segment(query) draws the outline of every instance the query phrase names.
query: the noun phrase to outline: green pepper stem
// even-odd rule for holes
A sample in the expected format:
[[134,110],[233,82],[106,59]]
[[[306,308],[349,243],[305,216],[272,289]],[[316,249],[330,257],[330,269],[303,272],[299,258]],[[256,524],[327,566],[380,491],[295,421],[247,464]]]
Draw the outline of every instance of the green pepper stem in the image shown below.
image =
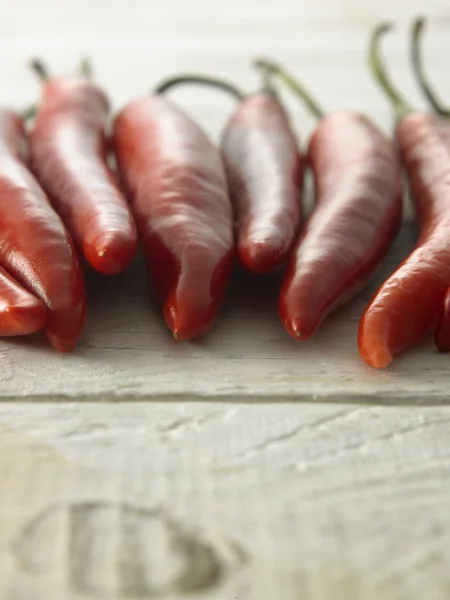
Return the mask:
[[381,37],[392,29],[391,23],[382,23],[375,28],[370,38],[369,49],[369,62],[370,68],[376,80],[383,90],[385,94],[393,105],[397,122],[401,121],[404,117],[414,111],[402,94],[393,84],[388,75],[380,54],[380,41]]
[[273,70],[264,63],[256,63],[255,66],[260,70],[262,83],[261,88],[262,93],[271,96],[276,99],[278,99],[278,96],[276,88],[273,82]]
[[425,72],[421,48],[423,48],[423,33],[426,22],[424,18],[417,18],[413,23],[411,39],[411,57],[414,74],[422,91],[433,110],[441,116],[450,117],[450,108],[446,108],[438,98]]
[[257,67],[273,73],[281,79],[285,85],[291,89],[306,105],[312,114],[319,119],[324,118],[325,112],[318,102],[296,78],[288,72],[283,67],[272,61],[267,59],[258,59],[254,61],[254,65]]
[[[37,75],[42,82],[47,81],[50,77],[50,72],[45,62],[40,59],[32,59],[30,62],[30,67]],[[78,73],[83,77],[91,79],[93,75],[92,63],[86,57],[80,61],[78,68]],[[29,121],[35,117],[38,111],[38,105],[33,104],[22,110],[20,114],[25,122]]]
[[35,117],[38,111],[37,105],[34,104],[29,106],[22,110],[20,114],[21,114],[22,118],[25,122],[29,121]]
[[218,88],[228,93],[239,101],[243,101],[246,96],[238,87],[228,81],[210,76],[209,75],[189,74],[190,73],[171,77],[165,80],[156,87],[154,91],[158,94],[162,94],[175,86],[187,84],[198,84]]
[[87,58],[83,58],[80,62],[78,69],[79,74],[83,77],[87,78],[88,79],[92,79],[93,77],[93,69],[91,61]]
[[42,82],[46,81],[50,78],[50,74],[47,66],[45,62],[40,59],[32,59],[30,62],[30,67],[37,75]]

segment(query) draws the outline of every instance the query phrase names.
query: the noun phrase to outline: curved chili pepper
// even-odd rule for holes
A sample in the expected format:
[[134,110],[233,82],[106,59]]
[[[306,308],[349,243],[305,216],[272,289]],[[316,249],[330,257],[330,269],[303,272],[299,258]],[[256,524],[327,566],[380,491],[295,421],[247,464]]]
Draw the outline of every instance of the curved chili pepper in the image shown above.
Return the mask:
[[73,349],[81,333],[84,322],[86,302],[84,280],[73,243],[62,222],[51,206],[45,194],[26,166],[24,161],[27,145],[23,121],[17,114],[6,110],[0,110],[0,229],[2,233],[0,240],[0,264],[24,287],[43,301],[47,308],[47,320],[45,324],[45,332],[52,345],[61,352],[67,352]]
[[22,287],[0,266],[0,336],[11,336],[26,335],[37,332],[44,327],[47,317],[47,313],[45,304]]
[[279,315],[286,330],[296,340],[307,340],[334,309],[350,300],[365,286],[387,252],[399,228],[401,217],[402,203],[400,170],[393,145],[365,116],[351,112],[338,112],[326,117],[317,103],[296,80],[280,67],[269,61],[258,61],[279,77],[296,92],[320,121],[309,142],[308,157],[315,181],[316,203],[314,211],[304,227],[285,272],[279,297]]
[[[420,50],[425,22],[425,20],[418,18],[413,24],[411,40],[411,54],[413,69],[414,73],[419,84],[432,109],[439,115],[446,117],[450,117],[450,109],[446,108],[437,97],[433,87],[427,77],[424,67]],[[447,291],[441,313],[435,333],[435,343],[437,348],[443,352],[450,352],[450,287]]]
[[31,165],[40,182],[49,195],[53,205],[71,233],[76,244],[93,268],[104,274],[114,274],[123,271],[134,258],[137,247],[137,234],[135,224],[115,177],[107,163],[107,143],[105,131],[109,112],[108,100],[102,90],[85,76],[71,76],[48,78],[42,64],[34,62],[34,66],[45,77],[42,100],[30,138]]
[[388,79],[378,55],[378,42],[380,37],[391,28],[389,24],[383,24],[375,29],[371,42],[371,54],[372,68],[376,78],[395,106],[397,115],[395,137],[400,157],[407,174],[419,224],[419,237],[416,247],[391,276],[379,289],[366,309],[360,323],[359,332],[359,351],[364,361],[371,366],[380,368],[388,366],[396,355],[422,338],[424,334],[435,326],[441,313],[445,295],[450,282],[450,125],[436,116],[413,112]]
[[113,141],[120,172],[129,191],[132,211],[135,217],[145,256],[163,311],[166,323],[176,339],[188,339],[200,337],[211,327],[224,298],[232,266],[233,256],[232,210],[227,190],[225,173],[220,155],[197,124],[171,102],[157,95],[152,95],[128,104],[115,119]]
[[158,89],[164,91],[181,83],[197,83],[222,88],[229,92],[239,100],[240,104],[225,126],[220,145],[225,164],[230,194],[237,220],[237,252],[242,265],[248,270],[257,274],[265,274],[274,270],[285,262],[296,240],[301,222],[301,194],[304,166],[287,114],[267,79],[261,92],[252,94],[247,97],[230,84],[209,76],[185,75],[166,80]]

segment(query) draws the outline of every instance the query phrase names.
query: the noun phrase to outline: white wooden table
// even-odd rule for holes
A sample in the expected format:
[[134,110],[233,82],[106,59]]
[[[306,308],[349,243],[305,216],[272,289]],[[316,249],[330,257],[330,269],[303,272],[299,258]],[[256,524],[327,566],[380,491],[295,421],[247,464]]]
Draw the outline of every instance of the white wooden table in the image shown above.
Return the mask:
[[[303,345],[292,342],[280,327],[275,309],[279,277],[254,281],[237,274],[228,301],[213,333],[201,343],[179,344],[172,341],[147,293],[144,267],[139,260],[125,276],[100,281],[89,278],[90,308],[86,333],[75,355],[59,357],[40,340],[1,342],[0,355],[0,600],[172,599],[243,600],[445,600],[450,597],[450,409],[450,358],[434,353],[429,342],[400,358],[389,371],[373,372],[357,357],[355,338],[358,319],[376,283],[338,315],[328,320],[315,340]],[[271,55],[295,70],[330,111],[339,108],[364,109],[389,132],[392,122],[389,109],[364,67],[368,32],[378,19],[397,19],[399,31],[385,40],[390,67],[411,102],[423,106],[407,64],[407,19],[421,11],[433,17],[426,39],[426,55],[431,76],[450,103],[450,7],[447,1],[291,0],[167,0],[163,2],[102,0],[0,0],[0,78],[4,105],[26,106],[37,96],[38,86],[26,68],[28,57],[37,54],[49,60],[53,72],[69,72],[85,52],[95,61],[96,78],[110,90],[116,107],[151,88],[159,79],[172,72],[198,70],[230,77],[250,90],[259,83],[248,64],[254,55]],[[233,104],[216,92],[190,88],[172,94],[216,137]],[[390,272],[415,241],[413,227],[406,224],[377,281]],[[305,140],[315,123],[296,101],[286,96],[301,140]]]

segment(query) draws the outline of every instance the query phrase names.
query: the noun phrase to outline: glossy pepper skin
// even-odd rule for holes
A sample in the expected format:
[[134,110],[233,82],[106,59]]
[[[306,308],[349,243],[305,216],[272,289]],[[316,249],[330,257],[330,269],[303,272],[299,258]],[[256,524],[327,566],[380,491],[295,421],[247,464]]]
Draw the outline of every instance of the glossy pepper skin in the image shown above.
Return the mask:
[[416,247],[386,282],[378,290],[361,319],[359,330],[359,350],[362,358],[369,366],[381,368],[388,366],[397,354],[416,343],[426,332],[435,327],[442,312],[444,301],[450,282],[450,124],[437,116],[415,113],[403,118],[397,126],[395,136],[400,156],[408,177],[411,193],[414,200],[420,233]]
[[15,281],[4,269],[0,267],[0,336],[13,336],[26,335],[37,332],[44,327],[46,321],[47,315],[45,304],[26,290]]
[[228,196],[225,173],[220,155],[197,124],[173,104],[164,98],[154,95],[133,102],[125,107],[117,117],[114,126],[114,146],[119,167],[130,196],[131,206],[137,225],[149,270],[162,306],[166,323],[176,339],[199,338],[212,326],[225,294],[233,260],[232,207]]
[[115,177],[107,163],[107,141],[105,133],[109,111],[108,101],[102,90],[86,78],[73,76],[48,79],[44,84],[41,103],[35,124],[30,135],[30,147],[32,168],[49,196],[54,207],[71,233],[76,244],[92,267],[103,274],[114,274],[123,271],[135,256],[137,245],[137,234],[135,224]]
[[285,262],[296,241],[301,221],[301,194],[304,166],[287,114],[279,102],[271,94],[261,93],[250,96],[241,103],[225,128],[221,143],[221,147],[225,163],[231,197],[235,210],[237,222],[237,250],[240,261],[246,269],[257,274],[269,273]]
[[[450,117],[450,109],[442,104],[437,95],[426,73],[421,47],[423,43],[423,36],[426,20],[418,16],[413,23],[411,34],[411,62],[416,79],[433,112],[447,119]],[[450,287],[446,293],[435,333],[434,339],[437,349],[443,352],[450,352]],[[443,135],[448,137],[448,144],[450,149],[450,137],[448,128],[443,128]],[[450,175],[447,175],[447,179],[450,186]]]
[[445,295],[443,307],[439,318],[434,338],[435,344],[438,350],[442,352],[450,352],[450,287]]
[[321,119],[309,143],[308,158],[315,180],[316,205],[313,213],[306,224],[286,269],[279,298],[279,315],[286,330],[294,339],[305,340],[312,336],[325,318],[333,309],[349,300],[363,288],[387,252],[399,228],[402,209],[401,180],[400,168],[393,144],[364,116],[348,112],[339,112]]
[[46,305],[47,317],[44,330],[51,344],[62,353],[72,350],[81,334],[85,318],[86,300],[84,280],[73,243],[61,220],[51,206],[44,192],[25,164],[27,145],[22,119],[12,111],[0,110],[0,232],[0,263],[14,279]]

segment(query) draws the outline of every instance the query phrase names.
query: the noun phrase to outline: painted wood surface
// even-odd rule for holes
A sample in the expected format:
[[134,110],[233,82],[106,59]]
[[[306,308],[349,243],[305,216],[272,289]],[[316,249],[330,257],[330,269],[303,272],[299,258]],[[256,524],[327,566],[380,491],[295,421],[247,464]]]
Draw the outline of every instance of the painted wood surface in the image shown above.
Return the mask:
[[[446,600],[450,597],[449,422],[450,379],[448,357],[436,355],[429,341],[402,357],[386,372],[373,372],[358,360],[355,343],[356,323],[376,283],[389,273],[414,244],[414,227],[407,223],[374,284],[344,310],[328,320],[315,340],[302,346],[290,341],[279,325],[275,309],[279,276],[262,283],[236,273],[227,303],[213,333],[200,344],[177,344],[171,340],[152,301],[140,260],[125,276],[99,281],[89,277],[90,307],[85,338],[74,356],[57,357],[38,336],[27,342],[1,342],[0,357],[0,600],[170,599],[245,600]],[[392,126],[390,110],[366,71],[365,56],[368,32],[377,20],[393,18],[399,30],[386,40],[385,52],[398,83],[416,106],[424,106],[407,65],[408,18],[420,12],[432,17],[425,44],[430,73],[444,99],[449,98],[450,7],[444,0],[398,2],[354,0],[243,0],[230,2],[167,0],[162,4],[151,1],[0,0],[0,29],[2,104],[23,107],[36,99],[40,89],[25,65],[32,54],[47,58],[54,73],[71,71],[84,53],[93,58],[97,79],[111,90],[115,108],[150,89],[163,75],[189,69],[221,74],[252,90],[259,84],[248,63],[254,55],[272,55],[298,73],[328,109],[353,108],[369,112],[388,132]],[[216,138],[233,105],[218,93],[190,88],[172,93]],[[300,139],[305,143],[315,121],[286,94]]]

